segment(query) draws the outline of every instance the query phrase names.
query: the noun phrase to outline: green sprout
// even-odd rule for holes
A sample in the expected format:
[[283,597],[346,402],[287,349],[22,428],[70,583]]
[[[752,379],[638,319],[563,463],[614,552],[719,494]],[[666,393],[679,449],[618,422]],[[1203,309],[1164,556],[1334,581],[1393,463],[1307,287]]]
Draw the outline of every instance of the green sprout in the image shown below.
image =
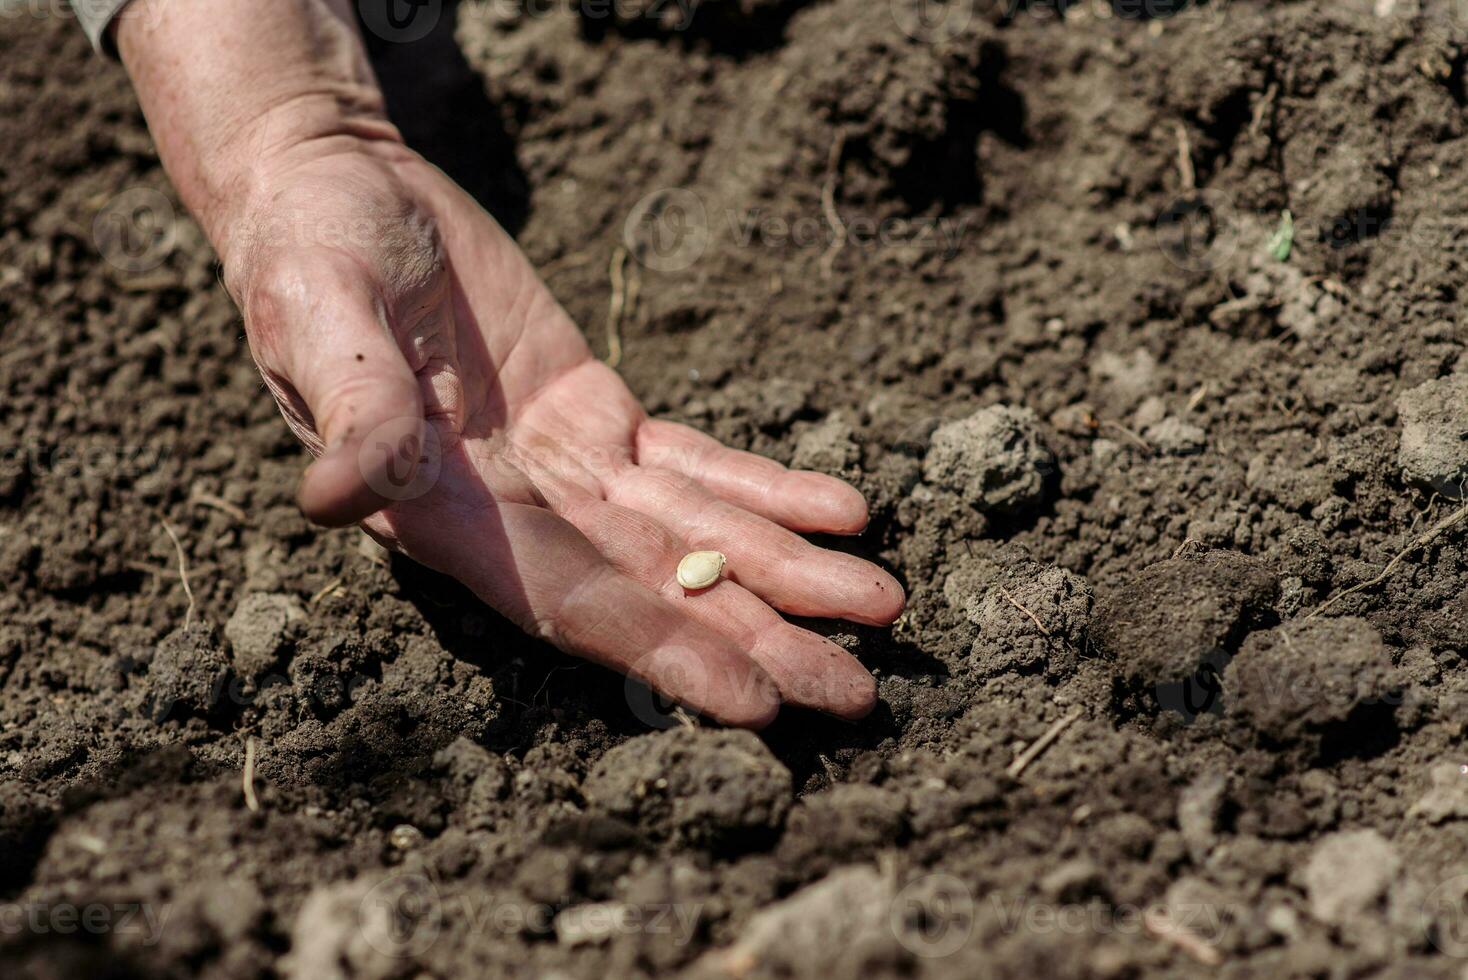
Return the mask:
[[1282,262],[1287,261],[1291,253],[1294,233],[1294,227],[1293,218],[1290,210],[1286,209],[1282,211],[1278,227],[1269,241],[1266,247],[1276,260]]

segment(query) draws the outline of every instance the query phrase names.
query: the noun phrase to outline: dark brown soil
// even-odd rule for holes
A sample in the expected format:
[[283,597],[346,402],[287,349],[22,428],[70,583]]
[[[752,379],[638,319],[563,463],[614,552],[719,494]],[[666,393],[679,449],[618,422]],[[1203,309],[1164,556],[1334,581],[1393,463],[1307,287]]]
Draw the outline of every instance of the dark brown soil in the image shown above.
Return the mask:
[[[1468,367],[1460,299],[1468,202],[1468,24],[1409,2],[1181,3],[976,3],[973,19],[918,28],[906,0],[707,0],[685,24],[670,4],[462,4],[418,45],[376,45],[394,109],[410,139],[482,199],[517,236],[594,343],[605,349],[612,254],[630,246],[638,300],[621,322],[622,372],[653,412],[689,421],[732,444],[848,476],[870,495],[874,522],[850,547],[891,567],[911,592],[910,609],[892,631],[819,623],[879,675],[881,705],[854,726],[791,710],[760,737],[692,728],[616,677],[527,641],[450,581],[364,549],[359,532],[313,530],[291,504],[302,456],[263,390],[206,243],[185,218],[159,266],[133,271],[103,259],[97,218],[122,191],[168,187],[120,68],[94,61],[70,19],[8,2],[0,27],[0,743],[0,975],[50,977],[848,976],[1455,976],[1468,949],[1468,522],[1451,527],[1345,598],[1459,505],[1467,408],[1435,388],[1399,398]],[[240,787],[249,739],[256,747],[253,812]],[[1068,725],[1022,770],[1015,757],[1065,719]],[[165,520],[187,557],[192,613]],[[848,232],[836,246],[823,189]]]

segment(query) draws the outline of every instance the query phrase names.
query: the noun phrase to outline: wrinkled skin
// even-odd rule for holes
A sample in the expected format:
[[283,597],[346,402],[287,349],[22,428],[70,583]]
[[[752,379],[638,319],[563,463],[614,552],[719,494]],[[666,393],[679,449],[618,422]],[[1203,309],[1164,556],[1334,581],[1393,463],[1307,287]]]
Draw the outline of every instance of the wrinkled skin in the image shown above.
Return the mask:
[[[301,481],[297,497],[306,515],[325,525],[362,524],[377,540],[457,579],[524,629],[566,650],[639,678],[689,707],[729,724],[762,727],[788,702],[858,719],[875,704],[874,680],[847,651],[782,619],[780,612],[886,625],[905,602],[897,581],[867,561],[812,546],[796,532],[858,533],[868,521],[865,502],[852,487],[824,475],[790,472],[772,461],[730,449],[688,427],[650,419],[614,371],[593,358],[583,338],[510,238],[462,189],[407,147],[388,120],[348,0],[218,0],[206,5],[134,0],[116,30],[117,41],[169,175],[219,253],[227,285],[243,312],[252,351],[290,426],[317,457]],[[675,582],[676,563],[692,550],[718,550],[729,558],[723,579],[690,594]]]
[[[321,456],[304,477],[299,497],[306,514],[328,525],[358,520],[382,542],[458,579],[523,628],[565,650],[638,676],[697,710],[736,725],[763,726],[783,700],[857,719],[875,703],[874,681],[856,660],[829,640],[785,622],[777,611],[885,625],[901,612],[903,591],[889,575],[865,561],[810,545],[794,531],[856,534],[867,524],[866,504],[852,487],[824,475],[788,471],[772,461],[728,449],[689,427],[649,419],[617,374],[598,360],[508,236],[449,179],[396,142],[337,139],[296,150],[302,159],[282,171],[271,205],[320,223],[331,213],[345,226],[377,229],[362,242],[303,248],[267,234],[230,275],[244,310],[252,348],[293,429]],[[675,566],[687,551],[715,549],[728,555],[727,576],[711,588],[689,595],[676,583]]]

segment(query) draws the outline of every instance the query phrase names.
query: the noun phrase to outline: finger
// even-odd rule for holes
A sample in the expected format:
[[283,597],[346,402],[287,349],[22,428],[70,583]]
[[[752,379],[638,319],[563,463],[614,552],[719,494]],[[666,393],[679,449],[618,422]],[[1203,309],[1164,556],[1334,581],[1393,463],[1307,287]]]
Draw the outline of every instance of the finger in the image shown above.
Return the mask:
[[686,425],[658,420],[648,420],[638,432],[638,463],[674,470],[695,479],[729,503],[795,531],[847,534],[859,533],[869,523],[866,503],[859,491],[839,479],[811,471],[793,471],[764,456],[728,448],[715,439]]
[[250,295],[248,306],[252,347],[288,421],[318,457],[307,469],[298,488],[298,501],[307,518],[329,527],[350,524],[415,491],[414,480],[431,434],[424,423],[421,389],[393,334],[384,307],[367,278],[348,267],[315,259],[272,271]]
[[478,498],[467,502],[436,500],[432,510],[416,502],[383,514],[404,551],[465,583],[487,602],[529,632],[573,654],[638,678],[659,692],[725,724],[756,729],[766,726],[776,715],[780,701],[776,686],[763,669],[726,637],[613,567],[575,527],[543,508],[526,504],[490,502]]
[[562,514],[580,529],[613,566],[680,607],[699,622],[728,636],[771,676],[784,701],[853,720],[866,716],[876,703],[876,683],[868,671],[845,650],[821,636],[788,623],[765,602],[736,583],[725,579],[696,594],[687,593],[676,581],[676,567],[689,547],[652,516],[592,497],[579,499]]
[[815,547],[787,529],[726,502],[689,477],[669,471],[640,466],[629,469],[611,486],[611,501],[655,516],[694,550],[718,550],[728,558],[727,574],[772,606],[795,615],[844,619],[875,625],[889,624],[901,613],[905,601],[902,588],[891,575],[871,563],[849,555]]

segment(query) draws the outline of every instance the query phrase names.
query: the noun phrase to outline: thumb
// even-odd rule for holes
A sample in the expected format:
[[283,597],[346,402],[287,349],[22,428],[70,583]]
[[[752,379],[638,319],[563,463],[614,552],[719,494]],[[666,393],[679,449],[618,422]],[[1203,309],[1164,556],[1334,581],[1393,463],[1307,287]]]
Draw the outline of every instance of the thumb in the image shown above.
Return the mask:
[[251,342],[265,378],[292,429],[318,458],[305,471],[297,491],[298,504],[309,519],[325,526],[341,526],[360,521],[393,502],[421,496],[438,476],[437,435],[424,421],[422,396],[417,380],[395,338],[385,307],[367,277],[344,270],[307,269],[303,262],[296,270],[275,276],[251,296]]

